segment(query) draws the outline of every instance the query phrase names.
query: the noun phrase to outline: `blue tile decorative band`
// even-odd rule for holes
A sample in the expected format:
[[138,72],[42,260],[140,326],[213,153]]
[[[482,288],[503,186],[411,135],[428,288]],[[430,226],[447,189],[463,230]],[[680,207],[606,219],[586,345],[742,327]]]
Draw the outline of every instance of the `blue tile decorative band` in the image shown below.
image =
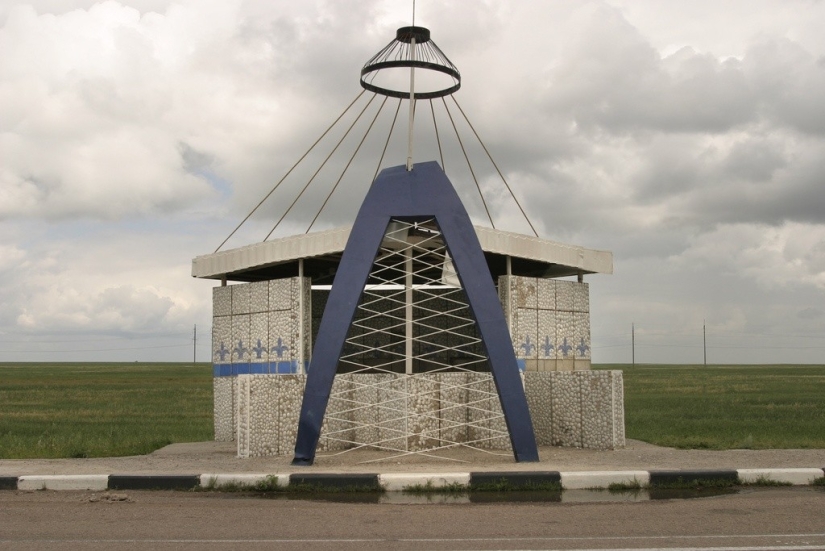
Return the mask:
[[287,360],[289,361],[267,362],[223,363],[217,363],[213,364],[213,377],[224,377],[248,374],[294,374],[299,373],[300,362],[296,360]]

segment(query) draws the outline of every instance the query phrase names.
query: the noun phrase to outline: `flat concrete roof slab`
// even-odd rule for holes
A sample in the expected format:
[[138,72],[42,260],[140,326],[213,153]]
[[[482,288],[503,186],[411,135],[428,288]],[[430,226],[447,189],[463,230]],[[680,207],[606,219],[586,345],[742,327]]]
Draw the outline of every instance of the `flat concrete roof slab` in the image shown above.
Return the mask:
[[[351,227],[345,227],[329,230],[285,237],[196,257],[192,262],[192,276],[200,278],[251,281],[275,277],[271,268],[301,260],[313,259],[320,260],[327,271],[329,266],[336,266],[349,238]],[[510,257],[516,261],[526,261],[521,265],[530,267],[529,272],[544,277],[557,277],[570,275],[600,273],[609,274],[613,272],[613,261],[611,252],[564,244],[526,235],[483,227],[474,226],[482,249],[489,260],[493,256]],[[316,264],[315,270],[322,269]]]

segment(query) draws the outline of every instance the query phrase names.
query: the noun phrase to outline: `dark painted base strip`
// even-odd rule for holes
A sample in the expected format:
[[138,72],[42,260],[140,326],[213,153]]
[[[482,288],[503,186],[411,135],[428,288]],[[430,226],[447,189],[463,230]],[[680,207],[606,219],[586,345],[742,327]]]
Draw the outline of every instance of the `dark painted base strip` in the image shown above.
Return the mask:
[[14,476],[0,476],[0,490],[16,490],[17,488],[18,477]]
[[377,490],[381,489],[378,478],[378,474],[335,474],[310,473],[306,474],[291,474],[289,486],[299,486],[303,485],[322,488],[347,489],[372,490]]
[[532,488],[559,485],[560,490],[561,477],[560,473],[556,471],[537,471],[533,472],[470,472],[470,487],[489,486],[503,485],[511,489],[526,488]]
[[703,482],[709,482],[734,485],[738,483],[738,474],[736,470],[685,470],[681,471],[650,471],[650,476],[649,483],[651,487],[664,486],[671,486],[699,484]]
[[131,490],[187,490],[199,487],[200,483],[200,475],[110,475],[108,482],[108,489]]

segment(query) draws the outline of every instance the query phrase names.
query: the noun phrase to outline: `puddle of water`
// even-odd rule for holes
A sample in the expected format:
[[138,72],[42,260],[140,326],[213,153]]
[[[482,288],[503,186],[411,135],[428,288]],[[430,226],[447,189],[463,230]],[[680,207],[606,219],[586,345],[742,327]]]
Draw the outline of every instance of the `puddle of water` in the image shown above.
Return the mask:
[[639,490],[617,491],[613,492],[605,490],[586,490],[566,490],[562,495],[562,502],[569,503],[615,502],[631,502],[648,501],[650,496],[647,490]]
[[469,493],[460,493],[438,494],[433,493],[427,494],[409,494],[402,492],[387,492],[381,496],[381,503],[398,504],[449,504],[470,503],[471,499]]
[[684,499],[705,498],[736,494],[740,492],[739,488],[724,487],[726,488],[681,489],[652,489],[648,490],[651,500]]
[[432,493],[379,492],[317,492],[301,494],[268,493],[251,495],[271,499],[298,500],[309,500],[342,503],[426,504],[487,503],[523,503],[527,502],[558,503],[638,502],[652,500],[686,499],[707,498],[740,493],[740,488],[670,489],[654,489],[611,492],[606,490],[567,490],[559,492],[535,491],[477,492]]
[[497,492],[472,492],[468,494],[470,502],[477,503],[532,502],[561,502],[562,498],[563,492],[559,491],[554,492],[550,491],[515,491]]
[[380,503],[386,494],[378,492],[318,492],[296,493],[277,493],[260,493],[252,494],[252,497],[258,497],[268,499],[300,501],[321,501],[337,503]]

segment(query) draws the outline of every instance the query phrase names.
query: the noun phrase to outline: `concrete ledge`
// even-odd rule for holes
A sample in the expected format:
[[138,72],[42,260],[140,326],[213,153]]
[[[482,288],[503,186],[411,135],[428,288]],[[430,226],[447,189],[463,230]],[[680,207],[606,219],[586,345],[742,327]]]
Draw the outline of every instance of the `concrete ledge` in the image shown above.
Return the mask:
[[699,481],[728,482],[734,484],[738,484],[738,475],[737,470],[694,470],[672,471],[650,471],[649,485],[652,487],[673,485],[682,483],[689,484]]
[[533,487],[550,484],[559,484],[561,481],[560,473],[556,471],[529,471],[525,472],[474,472],[470,473],[470,487],[485,485],[492,485],[502,483],[506,484],[510,488],[520,488]]
[[249,473],[231,473],[227,474],[204,474],[200,475],[200,487],[208,487],[212,486],[218,488],[229,486],[246,486],[251,487],[264,482],[270,479],[275,478],[277,487],[286,487],[289,483],[289,475],[279,474]]
[[375,490],[380,490],[379,474],[339,474],[310,473],[306,474],[291,474],[289,477],[289,486],[309,485],[342,489]]
[[[455,485],[465,487],[470,490],[484,485],[505,483],[510,488],[526,488],[558,482],[569,495],[564,501],[576,501],[576,493],[590,489],[606,489],[612,484],[627,484],[653,488],[682,484],[692,484],[698,481],[725,482],[732,484],[757,484],[761,481],[807,486],[825,475],[825,470],[818,468],[761,468],[757,469],[639,471],[587,471],[577,472],[531,471],[434,473],[390,473],[384,474],[362,473],[304,473],[282,474],[250,473],[221,473],[194,475],[42,475],[0,476],[0,490],[44,490],[187,490],[199,488],[239,485],[252,486],[271,477],[276,477],[278,487],[309,485],[346,490],[384,490],[388,492],[399,492],[414,486],[428,487],[435,490]],[[627,498],[617,497],[617,501]]]
[[739,481],[744,484],[750,484],[764,482],[773,482],[796,485],[810,485],[815,479],[823,477],[823,469],[811,468],[785,468],[783,469],[737,469]]
[[18,483],[18,476],[0,476],[0,490],[16,490]]
[[592,471],[588,472],[561,472],[561,479],[562,487],[567,490],[582,489],[607,488],[612,484],[617,484],[632,485],[637,484],[642,487],[648,485],[650,481],[650,474],[646,471]]
[[109,475],[28,475],[19,477],[17,484],[17,489],[22,490],[91,490],[100,491],[107,490]]
[[379,482],[384,489],[389,492],[398,491],[402,491],[408,488],[418,486],[431,488],[435,489],[448,487],[452,485],[468,486],[470,483],[470,473],[419,473],[413,474],[401,473],[379,474],[378,476]]
[[186,490],[196,488],[200,486],[200,475],[110,475],[108,481],[108,488],[122,490]]

